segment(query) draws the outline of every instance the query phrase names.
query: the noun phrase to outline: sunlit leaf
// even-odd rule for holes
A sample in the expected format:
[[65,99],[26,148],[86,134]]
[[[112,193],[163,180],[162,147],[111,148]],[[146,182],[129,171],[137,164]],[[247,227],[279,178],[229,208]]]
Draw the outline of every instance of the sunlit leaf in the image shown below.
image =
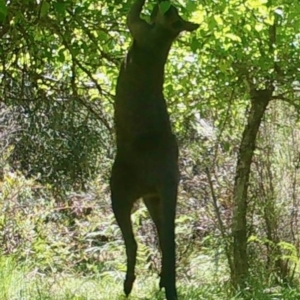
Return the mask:
[[282,8],[276,8],[274,11],[276,14],[282,17],[284,16],[284,12]]
[[214,18],[215,19],[217,24],[219,25],[223,25],[223,21],[220,15],[215,15]]
[[241,42],[241,38],[238,36],[232,33],[226,33],[225,36],[230,39],[234,41]]
[[259,23],[255,24],[255,30],[259,32],[263,30],[264,29],[264,25],[262,23]]
[[244,27],[246,30],[251,31],[252,29],[251,25],[249,24],[245,24]]
[[246,2],[250,7],[255,8],[262,6],[262,5],[267,3],[269,1],[267,0],[247,0],[247,2]]

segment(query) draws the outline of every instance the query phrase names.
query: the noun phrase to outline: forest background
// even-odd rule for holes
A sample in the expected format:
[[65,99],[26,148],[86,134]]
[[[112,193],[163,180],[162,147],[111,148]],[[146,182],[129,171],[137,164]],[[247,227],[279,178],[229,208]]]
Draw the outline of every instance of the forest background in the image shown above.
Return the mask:
[[[300,203],[299,188],[300,176],[300,2],[296,0],[227,0],[213,1],[173,0],[184,17],[202,25],[194,34],[181,36],[172,48],[167,66],[164,88],[174,130],[179,139],[181,178],[179,190],[177,221],[178,282],[180,299],[299,299]],[[122,294],[122,280],[125,269],[124,245],[110,207],[108,180],[115,149],[112,114],[115,84],[120,64],[131,41],[124,19],[133,1],[57,0],[0,0],[0,241],[1,247],[0,270],[0,299],[118,299]],[[137,273],[139,278],[131,299],[163,299],[163,293],[157,292],[159,265],[158,243],[153,224],[144,206],[137,203],[132,217],[139,245]],[[154,3],[148,3],[144,12],[147,18]]]

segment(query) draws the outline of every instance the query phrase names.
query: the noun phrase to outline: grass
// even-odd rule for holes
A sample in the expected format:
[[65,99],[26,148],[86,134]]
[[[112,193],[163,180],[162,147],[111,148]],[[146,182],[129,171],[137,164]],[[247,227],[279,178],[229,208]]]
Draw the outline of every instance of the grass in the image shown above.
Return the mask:
[[[41,274],[25,265],[19,265],[11,258],[3,256],[0,260],[0,300],[56,300],[105,300],[126,299],[123,294],[122,289],[122,282],[123,274],[119,271],[100,274],[95,278],[87,278],[74,274],[58,274],[54,273],[47,276]],[[299,290],[289,287],[284,288],[278,287],[264,287],[257,284],[251,291],[247,291],[242,298],[240,295],[230,296],[228,284],[219,280],[209,278],[206,283],[202,277],[191,281],[181,279],[178,282],[178,287],[179,299],[184,300],[223,300],[245,299],[262,300],[273,300],[286,299],[284,300],[300,299],[300,294]],[[135,283],[133,290],[129,300],[137,300],[156,299],[161,300],[165,299],[163,291],[158,291],[158,280],[157,276],[139,276]]]

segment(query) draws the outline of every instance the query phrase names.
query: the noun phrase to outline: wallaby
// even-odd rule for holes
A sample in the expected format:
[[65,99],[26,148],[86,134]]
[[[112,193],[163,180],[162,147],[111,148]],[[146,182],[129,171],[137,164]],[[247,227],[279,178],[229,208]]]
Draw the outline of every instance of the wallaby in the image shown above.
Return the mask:
[[151,25],[139,17],[146,0],[136,0],[127,17],[127,25],[133,38],[133,42],[124,61],[121,66],[116,88],[114,120],[116,132],[117,151],[111,174],[110,185],[113,211],[125,242],[127,258],[127,271],[124,283],[124,292],[128,296],[132,289],[135,278],[135,270],[137,247],[133,232],[131,221],[131,211],[134,203],[138,198],[142,198],[157,228],[162,256],[162,266],[160,282],[160,288],[164,287],[167,300],[177,300],[176,284],[175,255],[175,222],[177,191],[179,179],[178,158],[178,148],[175,136],[172,132],[165,100],[163,94],[164,68],[171,45],[180,32],[196,30],[200,25],[183,20],[174,6],[170,5],[168,10],[163,13],[158,0],[151,14]]

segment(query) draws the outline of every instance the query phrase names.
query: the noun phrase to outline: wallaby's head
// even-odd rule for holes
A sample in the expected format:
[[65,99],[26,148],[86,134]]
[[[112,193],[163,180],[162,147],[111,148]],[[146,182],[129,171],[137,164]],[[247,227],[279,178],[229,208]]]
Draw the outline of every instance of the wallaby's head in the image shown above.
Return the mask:
[[192,31],[197,29],[199,25],[185,20],[178,14],[178,10],[172,5],[167,1],[158,0],[151,14],[151,19],[152,27],[144,20],[140,18],[140,16],[145,0],[135,0],[135,1],[127,17],[127,24],[133,38],[139,42],[147,44],[149,40],[148,37],[149,30],[153,28],[156,29],[151,33],[154,33],[154,36],[162,38],[169,38],[172,40],[178,36],[180,32],[185,31]]
[[169,2],[167,1],[158,1],[158,2],[155,6],[151,14],[151,20],[152,24],[164,30],[169,32],[172,36],[173,35],[177,36],[180,32],[184,31],[188,31],[190,32],[196,30],[199,26],[199,24],[196,24],[185,20],[180,16],[176,7],[175,7],[171,4],[166,3],[167,6],[169,6],[167,10],[163,10],[162,7],[161,3],[164,2]]

